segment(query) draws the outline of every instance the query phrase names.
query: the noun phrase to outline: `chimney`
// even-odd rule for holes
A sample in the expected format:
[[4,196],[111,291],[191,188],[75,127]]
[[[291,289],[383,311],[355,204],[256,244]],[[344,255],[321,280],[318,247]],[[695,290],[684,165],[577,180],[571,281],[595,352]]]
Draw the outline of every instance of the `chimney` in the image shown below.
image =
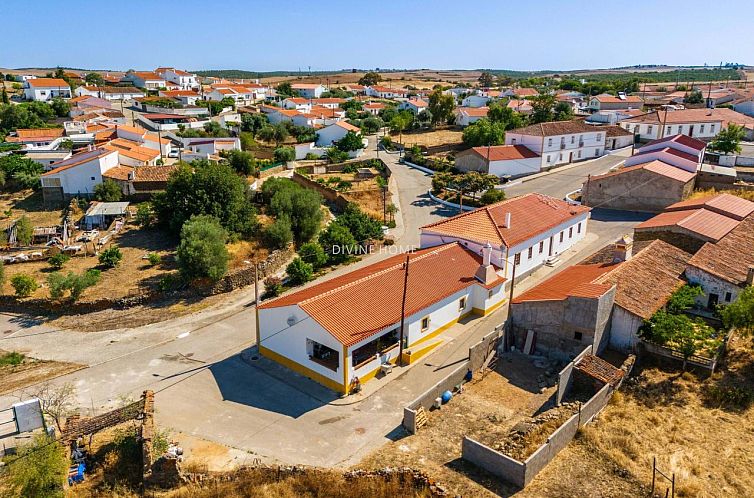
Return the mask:
[[747,286],[751,286],[754,285],[754,265],[749,265],[747,273],[746,284]]
[[505,218],[504,227],[510,229],[511,227],[511,213],[509,212],[507,212],[505,216]]
[[632,256],[633,243],[633,239],[628,233],[616,241],[613,253],[613,263],[624,262],[630,260]]
[[475,273],[475,278],[485,285],[488,285],[498,278],[498,276],[494,268],[491,264],[492,245],[488,242],[482,249],[482,253],[483,261]]

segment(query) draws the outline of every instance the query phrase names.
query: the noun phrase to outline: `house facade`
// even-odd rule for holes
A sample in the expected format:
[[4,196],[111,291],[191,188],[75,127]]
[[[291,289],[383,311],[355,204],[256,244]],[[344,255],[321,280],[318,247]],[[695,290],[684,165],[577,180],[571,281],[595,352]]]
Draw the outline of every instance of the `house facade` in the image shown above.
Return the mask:
[[462,127],[468,126],[487,116],[489,108],[485,107],[457,107],[454,112],[455,116],[455,124]]
[[746,137],[750,140],[754,138],[754,118],[726,108],[716,108],[714,109],[694,109],[655,111],[621,121],[619,125],[632,132],[642,140],[647,141],[674,135],[680,134],[706,141],[710,140],[731,122],[744,127]]
[[340,140],[350,131],[359,134],[361,130],[357,127],[343,121],[339,121],[318,130],[317,135],[316,145],[320,147],[328,147]]
[[308,99],[321,97],[322,94],[327,91],[326,87],[320,84],[314,84],[298,83],[291,85],[292,89],[298,92],[299,96]]
[[456,154],[455,167],[463,172],[476,171],[501,177],[518,177],[533,174],[540,171],[541,157],[523,145],[502,145],[487,147],[475,147]]
[[200,85],[195,74],[188,73],[188,72],[170,67],[156,68],[154,72],[159,76],[172,83],[178,86],[180,90],[195,90],[200,88]]
[[122,81],[127,82],[138,88],[142,88],[156,90],[167,86],[166,80],[161,76],[151,71],[134,71],[125,74],[122,79]]
[[525,146],[540,156],[540,167],[544,170],[560,165],[599,157],[605,154],[606,148],[606,132],[598,127],[588,125],[580,120],[541,123],[507,131],[505,138],[506,145],[521,145]]
[[44,203],[55,203],[62,202],[73,196],[82,196],[87,197],[93,195],[94,187],[103,181],[103,173],[119,165],[119,155],[117,151],[100,148],[96,148],[76,154],[65,160],[51,165],[53,169],[41,175],[41,183]]
[[643,106],[643,102],[640,97],[621,94],[614,96],[607,94],[603,94],[592,97],[589,101],[588,109],[593,112],[609,110],[641,109]]
[[70,85],[64,80],[60,78],[32,78],[24,81],[23,86],[24,96],[26,100],[41,101],[48,101],[57,98],[69,99],[72,97]]

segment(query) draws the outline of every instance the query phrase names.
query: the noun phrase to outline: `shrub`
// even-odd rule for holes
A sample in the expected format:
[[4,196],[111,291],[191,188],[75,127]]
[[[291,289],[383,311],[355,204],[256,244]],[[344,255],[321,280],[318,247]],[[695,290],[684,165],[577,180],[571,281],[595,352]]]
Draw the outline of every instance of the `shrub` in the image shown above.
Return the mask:
[[[43,433],[37,433],[29,444],[24,445],[19,449],[18,454],[10,459],[9,481],[17,496],[31,497],[62,498],[65,494],[63,487],[67,473],[68,465],[63,445]],[[14,460],[19,460],[18,463],[13,464]]]
[[32,293],[38,289],[38,285],[35,279],[28,275],[21,273],[12,277],[11,284],[15,291],[16,296],[23,298],[31,296]]
[[136,224],[142,228],[150,228],[154,221],[154,213],[151,204],[147,202],[145,202],[138,205],[136,213],[135,220]]
[[155,253],[150,253],[146,256],[151,266],[155,266],[161,262],[161,258],[159,254]]
[[297,285],[303,284],[311,280],[313,273],[313,265],[303,261],[300,257],[297,257],[287,266],[286,270],[292,284]]
[[16,236],[17,240],[20,245],[27,246],[31,244],[33,237],[33,230],[34,228],[29,219],[25,214],[16,223]]
[[54,272],[47,277],[50,295],[51,298],[58,300],[62,298],[66,291],[70,291],[70,296],[73,301],[79,300],[84,290],[97,284],[101,277],[101,272],[96,269],[90,269],[83,273],[77,274],[70,272],[65,276],[58,272]]
[[120,250],[117,246],[113,246],[107,249],[106,249],[100,253],[99,258],[99,263],[107,268],[115,268],[119,264],[122,259],[122,254]]
[[275,276],[270,276],[264,279],[265,296],[270,297],[274,297],[279,295],[282,293],[283,287],[282,282],[280,278]]
[[193,217],[185,223],[181,231],[180,242],[176,252],[180,274],[187,280],[199,278],[209,278],[215,281],[220,279],[227,272],[229,256],[225,245],[228,235],[215,217],[203,215]]
[[357,242],[362,242],[369,239],[383,239],[382,225],[378,220],[366,214],[355,204],[349,204],[341,215],[338,216],[334,222],[347,228]]
[[329,224],[325,230],[319,235],[319,242],[328,256],[329,262],[338,263],[348,260],[351,255],[355,253],[357,245],[354,237],[348,228],[338,223],[334,222]]
[[307,153],[305,157],[305,160],[316,160],[320,159],[320,156],[317,154],[313,153],[309,152],[311,153]]
[[117,202],[121,200],[122,196],[122,191],[120,185],[114,181],[109,179],[107,179],[94,187],[94,196],[96,200],[107,202]]
[[266,242],[270,247],[278,249],[285,249],[293,240],[293,233],[290,220],[284,216],[275,220],[265,231],[265,238]]
[[505,200],[506,196],[504,191],[500,189],[490,189],[484,192],[480,198],[481,205],[486,205],[493,204]]
[[299,256],[303,261],[312,265],[315,270],[326,264],[327,260],[327,256],[322,246],[318,243],[313,241],[303,244],[298,251]]
[[25,360],[25,355],[21,353],[17,352],[9,352],[0,354],[0,366],[10,365],[15,366],[20,365]]
[[295,160],[295,151],[293,147],[283,146],[284,147],[279,147],[275,149],[273,155],[274,159],[278,162],[287,162]]
[[55,300],[61,299],[65,293],[67,280],[65,276],[59,272],[53,272],[47,276],[47,282],[48,284],[50,297]]
[[70,256],[61,252],[52,256],[48,260],[48,264],[53,268],[57,270],[61,269],[65,263],[69,261],[71,258]]

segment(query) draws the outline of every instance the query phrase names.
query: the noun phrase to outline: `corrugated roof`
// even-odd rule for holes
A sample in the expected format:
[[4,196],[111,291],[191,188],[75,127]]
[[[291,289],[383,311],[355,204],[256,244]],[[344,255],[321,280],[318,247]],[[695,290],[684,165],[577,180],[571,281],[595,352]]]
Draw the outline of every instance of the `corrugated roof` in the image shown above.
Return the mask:
[[[400,321],[404,279],[404,263],[407,255],[397,255],[382,261],[262,304],[260,310],[296,304],[344,345],[353,345],[395,324]],[[481,257],[472,253],[456,243],[419,250],[410,254],[406,307],[406,317],[415,314],[443,299],[473,285],[482,285],[474,276],[481,263]],[[491,285],[498,285],[506,280],[502,276]]]
[[[512,247],[533,237],[590,211],[588,207],[571,205],[562,200],[536,193],[530,193],[471,211],[422,227],[422,230],[452,237],[484,243],[490,242],[495,245],[503,244],[508,247]],[[505,221],[507,213],[511,213],[511,227],[505,227]]]
[[696,234],[709,241],[715,241],[719,240],[738,225],[739,221],[724,215],[703,208],[697,209],[664,212],[638,225],[636,229],[640,231],[661,228],[679,227]]

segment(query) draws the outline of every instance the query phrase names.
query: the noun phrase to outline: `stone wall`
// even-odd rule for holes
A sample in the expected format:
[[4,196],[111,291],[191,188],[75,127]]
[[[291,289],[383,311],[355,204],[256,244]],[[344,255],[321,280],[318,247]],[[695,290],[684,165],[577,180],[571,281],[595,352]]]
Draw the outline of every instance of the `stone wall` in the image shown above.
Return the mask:
[[689,253],[694,254],[704,245],[705,241],[686,233],[681,232],[668,229],[660,229],[654,230],[643,229],[634,231],[634,241],[662,240]]
[[582,204],[591,207],[599,207],[607,209],[626,210],[645,212],[661,212],[669,205],[684,199],[691,193],[694,187],[693,179],[685,184],[640,168],[606,176],[591,178],[584,183],[582,190]]
[[573,370],[576,363],[581,360],[584,356],[593,352],[593,346],[588,346],[561,370],[558,377],[558,389],[556,393],[556,405],[560,406],[562,400],[570,389],[573,383]]
[[[236,289],[255,284],[255,269],[253,264],[248,266],[231,271],[210,287],[205,294],[212,295],[229,292]],[[261,280],[275,273],[292,259],[295,253],[294,247],[290,247],[284,250],[274,250],[264,261],[259,263],[258,277]]]

